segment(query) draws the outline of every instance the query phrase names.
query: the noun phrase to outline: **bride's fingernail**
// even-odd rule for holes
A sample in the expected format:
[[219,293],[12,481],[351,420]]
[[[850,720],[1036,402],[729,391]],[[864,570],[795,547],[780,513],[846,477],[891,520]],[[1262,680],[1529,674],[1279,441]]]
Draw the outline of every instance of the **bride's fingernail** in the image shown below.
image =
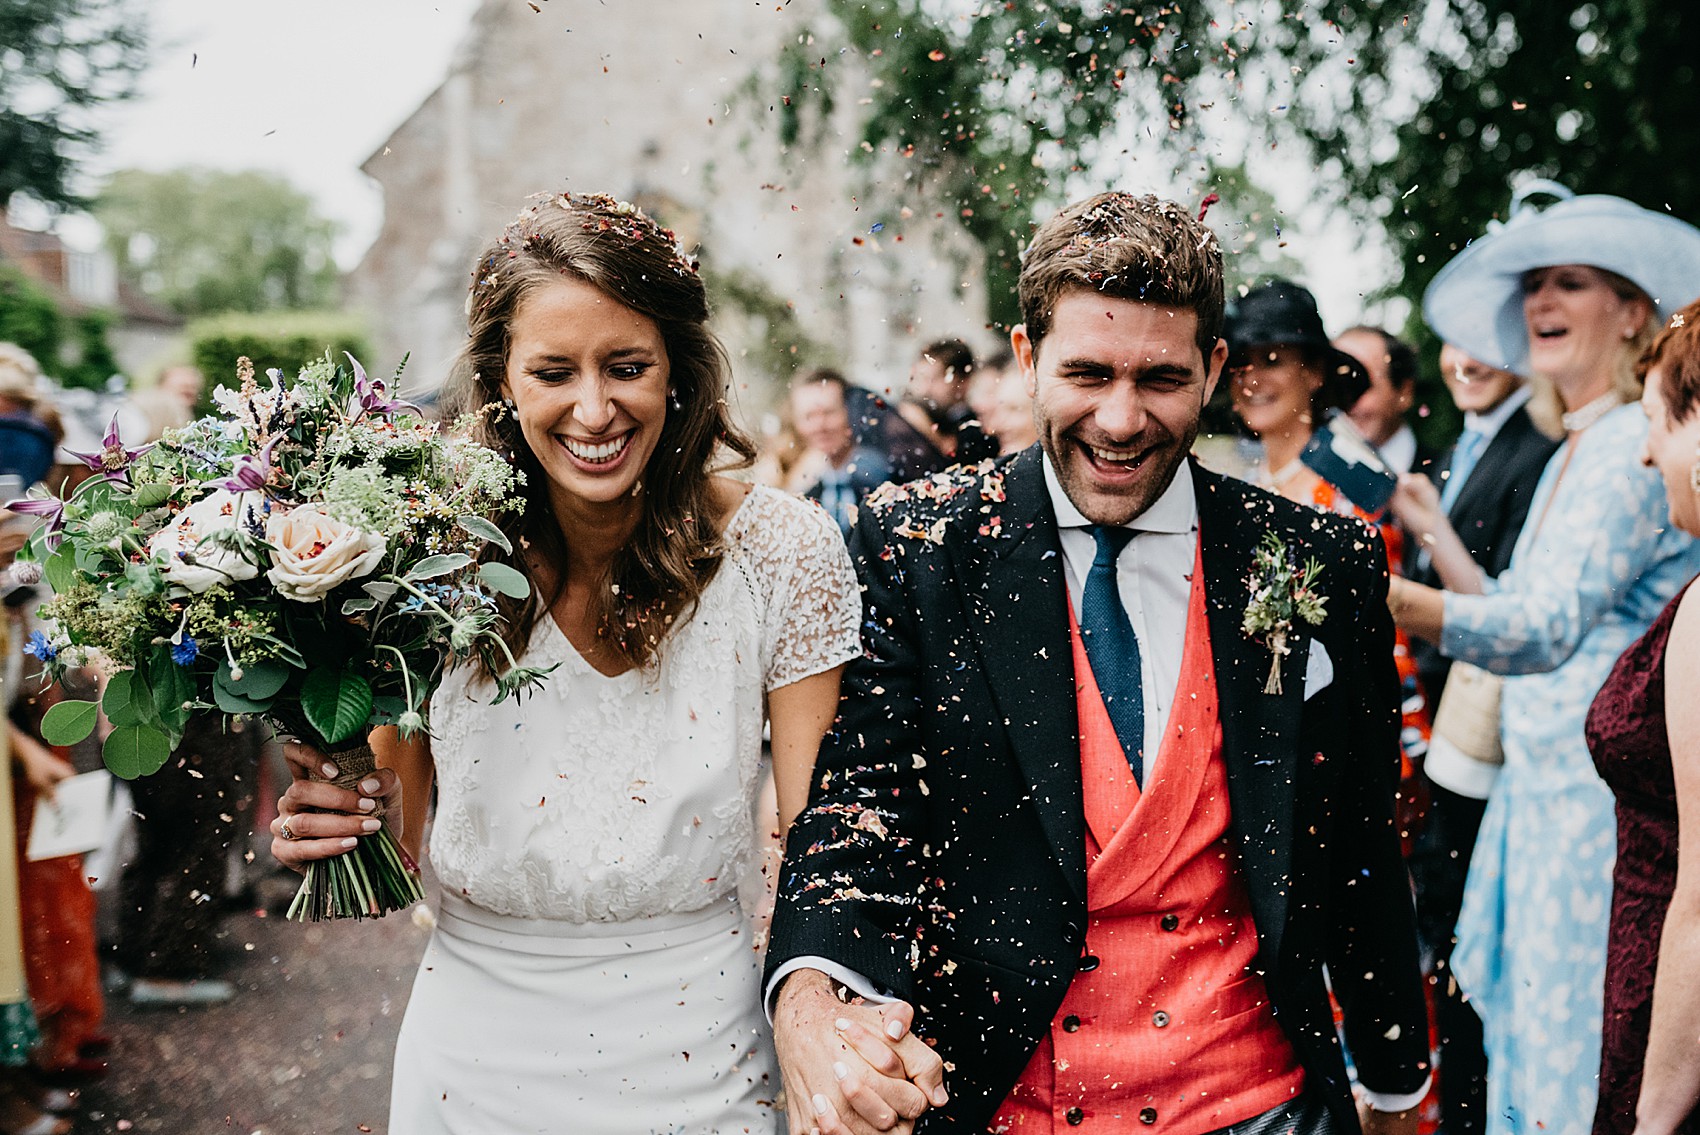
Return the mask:
[[360,791],[367,794],[375,794],[380,790],[381,786],[380,782],[375,778],[368,778],[359,784]]
[[829,1105],[828,1101],[824,1095],[817,1093],[812,1096],[812,1103],[816,1111],[817,1115],[826,1115],[829,1109]]
[[843,1032],[848,1031],[851,1026],[851,1022],[845,1018],[840,1017],[835,1019],[834,1024],[835,1031]]
[[320,771],[322,775],[328,778],[334,778],[339,775],[340,771],[337,765],[330,762],[326,762],[321,765]]
[[840,1081],[844,1080],[849,1075],[849,1070],[845,1064],[841,1062],[836,1062],[831,1066],[836,1079]]
[[371,811],[375,810],[377,803],[374,799],[362,797],[358,802],[359,809],[363,811]]
[[894,1040],[901,1039],[904,1033],[904,1027],[901,1021],[893,1019],[887,1022],[885,1026],[885,1033]]
[[362,830],[368,832],[376,832],[382,827],[382,821],[376,818],[369,818],[362,821]]
[[357,845],[358,839],[354,837],[347,837],[340,841],[340,846],[346,849],[351,849]]

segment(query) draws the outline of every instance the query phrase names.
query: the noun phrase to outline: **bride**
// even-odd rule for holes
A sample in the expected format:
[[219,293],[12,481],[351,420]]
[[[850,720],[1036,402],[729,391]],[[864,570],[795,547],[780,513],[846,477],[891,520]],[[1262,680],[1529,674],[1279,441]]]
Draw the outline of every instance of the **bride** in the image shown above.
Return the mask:
[[660,1132],[773,1131],[778,1084],[759,1009],[758,960],[736,885],[752,851],[764,715],[768,722],[782,826],[803,808],[816,749],[835,712],[842,664],[859,651],[860,598],[836,525],[815,506],[715,474],[721,448],[747,463],[754,450],[727,415],[727,361],[709,330],[703,281],[671,236],[637,209],[604,196],[568,194],[536,199],[477,260],[468,301],[468,337],[450,381],[463,409],[482,411],[481,439],[509,455],[526,476],[526,510],[506,526],[532,597],[507,608],[509,645],[522,665],[556,668],[530,700],[492,705],[493,675],[469,667],[450,674],[432,700],[433,739],[379,744],[381,770],[352,793],[304,777],[325,755],[291,745],[296,779],[280,802],[272,851],[291,868],[353,846],[381,804],[416,856],[434,775],[440,796],[430,852],[444,890],[436,929],[421,965],[396,1050],[390,1130],[403,1133]]

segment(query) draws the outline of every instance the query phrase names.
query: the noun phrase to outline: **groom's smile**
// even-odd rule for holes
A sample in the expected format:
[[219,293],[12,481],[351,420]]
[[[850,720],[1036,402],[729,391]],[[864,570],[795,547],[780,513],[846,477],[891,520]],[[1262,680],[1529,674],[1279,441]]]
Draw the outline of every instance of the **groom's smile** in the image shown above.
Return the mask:
[[1123,525],[1144,511],[1167,487],[1196,437],[1200,412],[1220,373],[1227,349],[1219,342],[1207,361],[1196,344],[1197,314],[1191,310],[1104,296],[1082,287],[1065,292],[1055,303],[1048,331],[1037,345],[1018,327],[1012,341],[1033,396],[1037,434],[1066,494],[1086,518],[1096,524]]

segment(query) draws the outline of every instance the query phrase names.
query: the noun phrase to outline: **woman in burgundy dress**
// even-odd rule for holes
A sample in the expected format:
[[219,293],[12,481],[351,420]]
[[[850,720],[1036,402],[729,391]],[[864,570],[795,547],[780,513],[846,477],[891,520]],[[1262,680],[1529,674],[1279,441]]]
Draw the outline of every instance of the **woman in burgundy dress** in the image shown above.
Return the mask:
[[[1700,590],[1690,583],[1618,662],[1593,704],[1586,724],[1589,745],[1600,774],[1616,795],[1618,843],[1608,954],[1599,1101],[1593,1135],[1700,1135],[1700,887]],[[1700,536],[1700,305],[1699,300],[1673,316],[1640,364],[1646,380],[1642,405],[1651,423],[1643,462],[1663,473],[1673,525]],[[1689,833],[1679,846],[1679,827]]]

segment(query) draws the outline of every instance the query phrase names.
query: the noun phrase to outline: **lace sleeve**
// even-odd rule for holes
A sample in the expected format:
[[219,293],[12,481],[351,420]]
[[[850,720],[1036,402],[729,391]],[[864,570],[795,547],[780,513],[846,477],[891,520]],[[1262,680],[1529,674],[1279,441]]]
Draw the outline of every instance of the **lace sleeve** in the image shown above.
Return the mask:
[[753,558],[763,592],[764,614],[762,640],[765,686],[770,691],[842,664],[860,653],[861,596],[846,546],[835,522],[817,505],[758,487],[763,497],[742,537]]

